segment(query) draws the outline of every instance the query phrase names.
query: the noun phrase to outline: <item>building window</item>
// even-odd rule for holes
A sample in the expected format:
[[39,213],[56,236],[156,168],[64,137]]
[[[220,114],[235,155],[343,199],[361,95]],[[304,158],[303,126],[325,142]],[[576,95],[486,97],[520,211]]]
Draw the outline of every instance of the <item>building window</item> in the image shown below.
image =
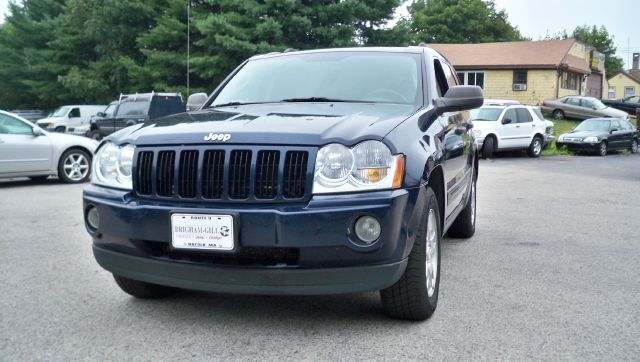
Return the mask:
[[526,91],[527,89],[527,71],[525,70],[514,70],[513,75],[513,90],[516,91]]
[[561,87],[565,89],[576,90],[578,90],[581,84],[581,76],[579,73],[569,72],[564,71],[562,74],[562,83]]
[[608,91],[608,98],[610,99],[614,99],[616,96],[616,87],[614,86],[609,86]]
[[482,71],[468,71],[466,72],[457,72],[458,79],[459,79],[461,84],[466,85],[474,85],[478,86],[484,90],[484,79],[485,73]]
[[624,90],[624,98],[630,97],[634,95],[635,95],[635,87],[625,87]]

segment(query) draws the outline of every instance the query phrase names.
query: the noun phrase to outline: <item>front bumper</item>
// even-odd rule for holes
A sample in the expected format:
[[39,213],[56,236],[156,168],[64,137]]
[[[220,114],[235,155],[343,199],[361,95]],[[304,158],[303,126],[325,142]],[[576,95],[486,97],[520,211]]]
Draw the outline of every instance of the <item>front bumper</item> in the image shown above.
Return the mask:
[[556,144],[556,148],[559,148],[563,146],[566,146],[568,150],[577,151],[594,151],[594,152],[599,150],[599,142],[592,143],[578,142],[557,141]]
[[[85,220],[87,208],[97,207],[101,222],[97,231],[87,227],[94,240],[94,255],[101,266],[114,274],[146,282],[181,288],[220,292],[258,294],[326,294],[359,292],[383,289],[395,283],[403,274],[418,226],[425,195],[422,188],[345,195],[315,196],[305,204],[270,205],[198,203],[166,204],[138,199],[129,192],[90,185],[84,191]],[[174,250],[171,245],[170,215],[174,212],[225,214],[232,215],[238,231],[237,246],[234,252],[186,252]],[[352,231],[353,224],[359,215],[374,215],[382,225],[381,238],[369,245],[359,243]],[[259,258],[245,259],[246,254],[257,253],[275,254],[264,261]],[[276,255],[289,255],[282,259]]]

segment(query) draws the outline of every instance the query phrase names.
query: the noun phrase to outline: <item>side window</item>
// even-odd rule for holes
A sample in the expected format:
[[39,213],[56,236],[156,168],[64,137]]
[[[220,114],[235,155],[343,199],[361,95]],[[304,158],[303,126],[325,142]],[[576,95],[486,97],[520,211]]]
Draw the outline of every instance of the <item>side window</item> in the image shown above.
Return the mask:
[[518,108],[516,109],[517,119],[517,123],[525,123],[532,122],[533,120],[531,115],[529,111],[525,108]]
[[68,117],[71,118],[77,118],[81,116],[80,113],[80,109],[78,108],[73,108],[69,113]]
[[514,70],[513,73],[513,90],[516,91],[526,91],[527,89],[527,70]]
[[435,59],[434,60],[434,67],[437,86],[439,96],[442,97],[447,92],[449,87],[448,85],[447,78],[444,71],[442,66],[439,60]]
[[512,108],[509,108],[505,113],[502,120],[504,121],[505,120],[509,119],[511,124],[516,123],[517,123],[517,116],[516,109]]
[[575,98],[570,97],[566,99],[565,103],[570,105],[577,106],[581,106],[580,101],[580,100],[581,99]]
[[455,72],[454,73],[452,69],[449,64],[444,63],[443,66],[443,70],[444,70],[447,81],[449,87],[458,85],[458,80],[456,79]]
[[9,116],[0,113],[0,134],[23,135],[33,135],[32,127],[25,123],[19,120]]
[[586,99],[582,99],[582,107],[589,108],[591,108],[590,109],[594,107],[594,103],[590,100]]
[[618,120],[612,120],[611,123],[610,129],[612,129],[621,130],[622,128]]
[[633,128],[631,124],[628,121],[624,120],[620,120],[621,129],[628,130],[632,130]]
[[536,115],[539,119],[540,120],[544,120],[544,116],[539,108],[534,108],[533,110]]

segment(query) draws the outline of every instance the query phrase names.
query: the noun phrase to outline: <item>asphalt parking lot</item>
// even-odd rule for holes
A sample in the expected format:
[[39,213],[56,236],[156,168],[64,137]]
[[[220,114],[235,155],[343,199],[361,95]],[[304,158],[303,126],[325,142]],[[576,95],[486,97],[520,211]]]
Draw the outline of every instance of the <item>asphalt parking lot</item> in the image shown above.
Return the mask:
[[470,239],[444,241],[439,308],[430,320],[420,323],[391,320],[383,314],[377,293],[313,297],[276,297],[227,295],[185,292],[166,300],[142,301],[126,296],[92,258],[90,238],[84,230],[81,212],[81,185],[62,185],[53,180],[41,183],[25,181],[0,181],[0,360],[68,360],[72,359],[143,360],[174,359],[218,360],[297,359],[348,360],[384,359],[635,360],[640,354],[640,154],[599,157],[550,157],[546,158],[506,157],[481,162],[478,196],[477,235]]

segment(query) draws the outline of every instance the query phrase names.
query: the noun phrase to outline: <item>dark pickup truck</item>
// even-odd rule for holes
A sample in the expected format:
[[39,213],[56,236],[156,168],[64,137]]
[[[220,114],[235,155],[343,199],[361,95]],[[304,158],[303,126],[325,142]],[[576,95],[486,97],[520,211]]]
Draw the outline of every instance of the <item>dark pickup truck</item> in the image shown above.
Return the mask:
[[439,296],[442,236],[470,238],[475,232],[478,154],[468,110],[484,104],[480,87],[459,85],[453,67],[437,52],[426,46],[399,48],[354,48],[286,52],[252,57],[231,73],[197,110],[133,126],[105,137],[96,154],[92,182],[83,192],[85,225],[93,240],[93,252],[98,263],[111,273],[122,290],[138,298],[159,298],[182,288],[226,293],[306,295],[380,291],[384,310],[392,317],[424,321],[435,311]]
[[121,95],[119,100],[111,103],[106,110],[92,119],[89,132],[90,137],[98,140],[118,130],[140,123],[155,120],[170,115],[184,112],[185,110],[181,95],[177,93],[152,93]]
[[606,105],[610,107],[625,111],[631,115],[637,115],[636,109],[640,108],[640,95],[634,95],[620,100],[614,99],[603,99],[602,102]]

